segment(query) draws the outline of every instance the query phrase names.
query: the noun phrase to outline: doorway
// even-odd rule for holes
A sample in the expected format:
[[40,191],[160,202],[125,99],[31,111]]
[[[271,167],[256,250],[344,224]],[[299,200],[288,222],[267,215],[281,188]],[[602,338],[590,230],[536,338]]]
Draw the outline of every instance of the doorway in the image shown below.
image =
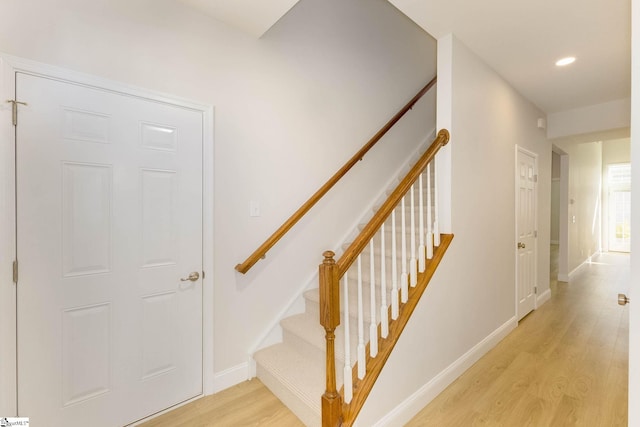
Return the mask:
[[[3,197],[0,235],[9,237],[0,246],[1,258],[21,260],[13,281],[1,290],[0,334],[3,344],[0,348],[0,405],[3,415],[20,415],[57,424],[74,425],[127,424],[213,390],[212,287],[213,206],[212,200],[213,166],[212,108],[25,60],[0,56],[2,96],[32,100],[17,110],[18,126],[12,126],[11,115],[2,111],[0,129],[10,143],[0,151],[2,181],[13,187]],[[181,325],[183,315],[188,325]]]
[[631,232],[630,228],[631,216],[631,165],[627,163],[625,164],[612,164],[607,167],[608,196],[608,245],[609,251],[622,252],[630,252],[630,242]]
[[552,162],[551,221],[550,276],[551,281],[562,281],[566,282],[569,280],[568,259],[568,244],[569,234],[568,230],[569,220],[569,155],[564,151],[555,145],[552,145]]

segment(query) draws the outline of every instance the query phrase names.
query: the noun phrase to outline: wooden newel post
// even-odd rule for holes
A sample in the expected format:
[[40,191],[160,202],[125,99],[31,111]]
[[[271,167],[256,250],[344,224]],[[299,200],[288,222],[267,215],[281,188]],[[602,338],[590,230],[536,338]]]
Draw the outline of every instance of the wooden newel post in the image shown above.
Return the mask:
[[324,259],[319,268],[320,312],[320,323],[326,330],[326,390],[322,397],[322,427],[333,427],[342,425],[342,399],[336,388],[335,347],[335,330],[340,323],[340,307],[338,270],[334,258],[335,254],[331,250],[323,253]]

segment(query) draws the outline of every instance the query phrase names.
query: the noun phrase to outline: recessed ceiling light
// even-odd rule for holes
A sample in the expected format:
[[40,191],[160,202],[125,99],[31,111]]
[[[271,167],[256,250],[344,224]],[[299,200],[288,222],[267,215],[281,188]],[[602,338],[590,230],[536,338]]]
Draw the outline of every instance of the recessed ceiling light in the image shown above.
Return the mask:
[[574,63],[576,59],[576,58],[572,56],[570,57],[566,57],[559,60],[554,64],[557,66],[565,66]]

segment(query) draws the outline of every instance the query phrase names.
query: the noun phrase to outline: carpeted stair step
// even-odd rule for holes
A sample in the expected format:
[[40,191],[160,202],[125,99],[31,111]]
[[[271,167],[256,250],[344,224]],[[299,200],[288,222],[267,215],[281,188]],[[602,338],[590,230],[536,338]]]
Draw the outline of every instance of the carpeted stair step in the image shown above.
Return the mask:
[[316,358],[302,354],[293,346],[286,343],[280,343],[261,350],[254,354],[257,370],[257,377],[307,426],[321,426],[321,397],[325,390],[325,356],[319,353]]

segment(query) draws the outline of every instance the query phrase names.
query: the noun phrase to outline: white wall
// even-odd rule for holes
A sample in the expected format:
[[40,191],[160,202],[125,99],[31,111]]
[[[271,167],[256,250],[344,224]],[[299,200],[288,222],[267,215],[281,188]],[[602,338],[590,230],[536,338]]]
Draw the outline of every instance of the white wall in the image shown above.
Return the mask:
[[625,138],[621,139],[603,141],[602,161],[603,165],[603,172],[606,166],[611,164],[628,163],[631,161],[631,142],[629,138]]
[[613,164],[630,163],[631,159],[630,146],[630,139],[627,138],[605,141],[604,140],[602,154],[602,198],[602,251],[608,251],[609,247],[609,197],[608,174],[608,166]]
[[583,134],[589,134],[614,130],[619,129],[627,133],[630,121],[630,99],[626,98],[589,106],[567,111],[553,113],[548,115],[547,120],[547,135],[549,139],[552,139]]
[[[544,131],[537,128],[537,119],[544,114],[520,95],[460,42],[450,36],[438,42],[439,58],[451,57],[452,64],[439,63],[439,79],[443,77],[443,70],[451,65],[451,81],[453,97],[451,102],[452,216],[453,243],[392,354],[363,410],[359,425],[370,425],[400,405],[406,409],[415,403],[416,409],[425,405],[433,395],[496,343],[492,334],[500,337],[515,325],[515,144],[539,154],[538,259],[538,285],[540,295],[549,290],[549,262],[551,155],[551,145],[546,139]],[[407,420],[399,415],[391,425],[400,425]],[[464,355],[479,344],[480,348],[471,355]],[[440,52],[446,48],[452,49],[452,54]]]
[[[215,281],[214,360],[216,373],[247,365],[248,352],[295,294],[316,272],[323,250],[335,249],[388,179],[435,125],[433,93],[409,114],[403,128],[396,130],[358,164],[352,174],[246,276],[237,275],[233,267],[244,259],[424,85],[435,75],[435,41],[385,0],[302,0],[259,41],[172,0],[49,0],[5,0],[0,7],[0,52],[56,65],[215,106]],[[249,218],[250,200],[260,201],[262,217]]]
[[602,160],[602,142],[578,143],[556,143],[560,148],[569,155],[568,222],[568,272],[571,273],[591,256],[601,250],[601,200],[602,186],[601,182]]

